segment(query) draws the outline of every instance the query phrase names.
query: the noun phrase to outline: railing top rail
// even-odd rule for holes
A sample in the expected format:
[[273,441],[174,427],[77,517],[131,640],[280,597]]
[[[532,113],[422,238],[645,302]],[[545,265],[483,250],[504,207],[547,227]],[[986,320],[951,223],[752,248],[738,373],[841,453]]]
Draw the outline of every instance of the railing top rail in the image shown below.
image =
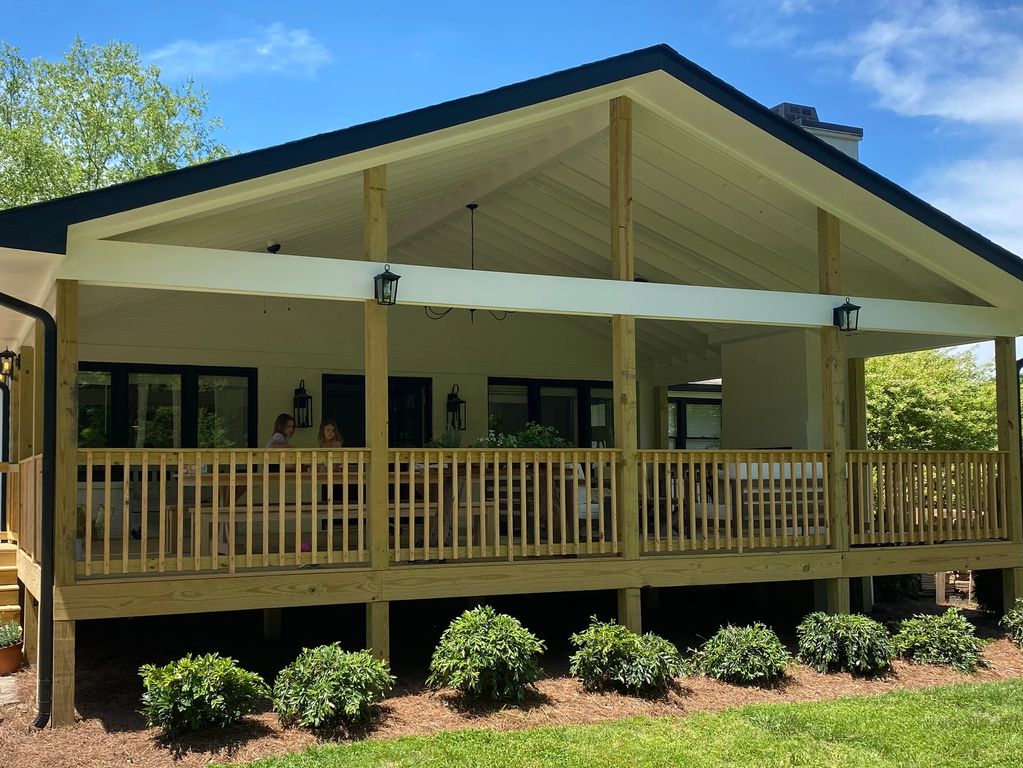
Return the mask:
[[453,454],[504,453],[508,454],[557,453],[570,453],[574,454],[585,453],[618,453],[621,449],[611,448],[595,448],[577,447],[555,448],[502,448],[480,447],[463,447],[461,448],[393,448],[389,449],[391,453],[415,454],[443,452]]
[[831,452],[821,449],[741,449],[729,448],[724,449],[641,449],[636,453],[640,456],[656,455],[703,455],[708,456],[715,455],[719,456],[724,455],[732,456],[739,455],[771,456],[786,455],[803,455],[808,454],[825,455]]
[[873,450],[857,449],[846,452],[850,455],[918,455],[922,456],[933,455],[951,456],[962,455],[1007,455],[1008,451],[978,449],[954,450]]
[[133,455],[169,455],[186,454],[192,456],[199,454],[212,454],[227,455],[233,453],[240,455],[246,455],[250,453],[256,455],[273,455],[317,452],[350,453],[367,452],[368,448],[346,446],[339,448],[299,447],[281,448],[250,448],[246,447],[230,448],[122,448],[118,447],[98,448],[78,448],[79,455],[91,454],[95,456],[110,453],[111,456],[128,454]]

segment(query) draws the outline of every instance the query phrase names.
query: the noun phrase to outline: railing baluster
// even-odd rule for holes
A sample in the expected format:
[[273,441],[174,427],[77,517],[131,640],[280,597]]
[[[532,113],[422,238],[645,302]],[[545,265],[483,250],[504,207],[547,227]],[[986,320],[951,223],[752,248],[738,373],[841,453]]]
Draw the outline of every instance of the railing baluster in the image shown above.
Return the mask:
[[246,488],[246,525],[245,548],[245,564],[247,568],[253,567],[253,536],[254,504],[253,475],[254,467],[252,450],[246,453],[246,466],[245,470]]
[[[93,455],[92,451],[86,451],[86,495],[84,529],[84,560],[83,569],[86,576],[92,575],[92,533],[94,516],[93,509]],[[10,481],[10,475],[8,475],[8,484]]]

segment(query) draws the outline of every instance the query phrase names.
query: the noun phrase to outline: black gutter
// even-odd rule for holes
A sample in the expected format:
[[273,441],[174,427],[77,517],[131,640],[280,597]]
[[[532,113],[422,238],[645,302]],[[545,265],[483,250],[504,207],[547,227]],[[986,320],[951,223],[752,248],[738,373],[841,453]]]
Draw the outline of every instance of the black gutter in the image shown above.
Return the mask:
[[0,292],[0,306],[30,317],[42,323],[44,330],[43,384],[41,509],[40,542],[39,552],[40,562],[39,619],[37,678],[37,715],[33,723],[36,728],[42,728],[49,722],[52,706],[53,639],[53,588],[56,430],[57,369],[57,336],[55,319],[41,308]]

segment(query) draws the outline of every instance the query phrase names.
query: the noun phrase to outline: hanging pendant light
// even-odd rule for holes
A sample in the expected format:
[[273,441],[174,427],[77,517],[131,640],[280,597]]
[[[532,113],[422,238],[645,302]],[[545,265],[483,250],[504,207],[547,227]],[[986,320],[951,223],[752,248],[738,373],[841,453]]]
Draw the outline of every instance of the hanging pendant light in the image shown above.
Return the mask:
[[[475,213],[479,205],[476,203],[470,203],[465,206],[470,214],[470,271],[474,271],[475,267]],[[427,317],[432,320],[438,320],[444,318],[452,311],[451,307],[440,309],[430,306],[424,306],[424,311]],[[507,311],[496,312],[492,310],[487,310],[491,317],[498,321],[502,321],[506,319],[508,315]],[[474,324],[476,308],[468,309],[470,317],[470,322]]]

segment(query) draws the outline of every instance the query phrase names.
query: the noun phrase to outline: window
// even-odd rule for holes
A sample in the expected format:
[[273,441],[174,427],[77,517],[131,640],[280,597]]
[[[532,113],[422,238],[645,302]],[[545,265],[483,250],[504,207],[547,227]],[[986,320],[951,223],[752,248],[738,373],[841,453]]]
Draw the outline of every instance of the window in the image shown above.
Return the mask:
[[78,378],[79,446],[85,448],[125,447],[130,448],[232,448],[255,447],[257,378],[255,369],[103,363],[80,363]]
[[700,450],[719,448],[721,431],[721,404],[720,400],[670,398],[668,405],[668,449]]
[[78,414],[79,446],[83,448],[103,448],[111,446],[112,392],[110,371],[83,371],[78,374]]
[[488,383],[488,411],[491,427],[500,433],[511,434],[522,430],[528,421],[555,428],[560,436],[579,447],[613,447],[613,399],[611,390],[606,382],[512,379],[491,377]]

